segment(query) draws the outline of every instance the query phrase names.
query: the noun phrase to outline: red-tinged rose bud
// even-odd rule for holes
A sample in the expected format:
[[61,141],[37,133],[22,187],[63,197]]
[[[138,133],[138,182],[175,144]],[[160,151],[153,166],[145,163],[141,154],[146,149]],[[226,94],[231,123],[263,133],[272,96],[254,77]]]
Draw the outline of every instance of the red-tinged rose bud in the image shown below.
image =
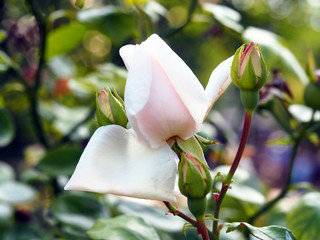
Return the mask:
[[211,175],[207,166],[203,162],[199,160],[194,156],[187,153],[182,153],[179,165],[179,186],[180,192],[188,198],[188,207],[192,214],[196,217],[200,217],[204,215],[206,208],[207,204],[206,195],[211,191],[213,182]]
[[260,50],[259,46],[251,42],[249,46],[245,50],[245,45],[242,45],[236,52],[234,56],[232,65],[231,70],[231,78],[233,82],[240,90],[240,94],[243,105],[248,112],[253,112],[259,101],[259,90],[263,87],[267,80],[268,76],[268,71],[264,59]]
[[117,124],[122,126],[125,127],[128,121],[125,113],[124,106],[124,105],[121,98],[117,95],[115,91],[111,92],[109,88],[107,91],[103,90],[102,89],[96,101],[97,105],[97,119],[99,126],[103,126],[113,124]]

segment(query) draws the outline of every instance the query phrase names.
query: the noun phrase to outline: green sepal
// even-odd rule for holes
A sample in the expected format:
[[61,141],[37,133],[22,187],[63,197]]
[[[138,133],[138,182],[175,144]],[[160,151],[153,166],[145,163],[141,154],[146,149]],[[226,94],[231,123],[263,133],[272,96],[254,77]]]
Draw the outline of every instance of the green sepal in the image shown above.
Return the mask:
[[207,167],[207,162],[206,162],[202,148],[195,136],[194,136],[190,138],[186,140],[185,140],[178,138],[177,139],[177,143],[180,148],[185,152],[190,154],[194,156],[199,160],[205,164]]
[[207,198],[205,197],[201,198],[188,198],[188,207],[190,211],[195,217],[197,219],[203,219],[205,215],[207,207]]
[[304,94],[304,98],[305,104],[315,110],[320,110],[320,86],[313,82],[311,82],[305,87]]
[[316,83],[317,81],[316,77],[315,76],[313,70],[314,72],[315,66],[314,57],[311,51],[308,51],[308,56],[306,66],[306,73],[309,78],[310,82]]
[[239,68],[240,64],[240,57],[243,52],[245,45],[244,43],[240,48],[238,48],[233,58],[232,64],[231,66],[231,70],[230,75],[231,73],[231,78],[234,84],[239,88],[240,88]]
[[257,84],[257,83],[259,80],[259,79],[255,72],[252,61],[252,54],[253,48],[252,48],[249,54],[250,54],[249,58],[244,71],[241,77],[239,87],[240,85],[240,89],[252,90],[256,90]]
[[97,92],[96,95],[96,112],[97,120],[99,127],[109,125],[114,123],[108,118],[107,118],[100,108],[99,101],[98,103],[98,98],[99,96]]
[[259,102],[259,92],[257,89],[256,91],[240,89],[240,95],[241,101],[244,107],[249,113],[253,113]]
[[261,65],[262,69],[261,67],[261,77],[258,77],[259,80],[257,85],[256,88],[257,90],[262,88],[266,83],[269,77],[269,71],[265,62],[265,60],[261,51],[260,52],[260,48],[258,45],[258,50],[260,55]]
[[219,144],[219,143],[205,138],[201,136],[196,134],[195,137],[199,143],[205,146],[208,146],[214,144]]
[[128,120],[124,110],[123,106],[115,96],[113,92],[108,88],[107,90],[109,94],[109,98],[110,106],[112,114],[114,121],[114,123],[121,126],[126,127]]

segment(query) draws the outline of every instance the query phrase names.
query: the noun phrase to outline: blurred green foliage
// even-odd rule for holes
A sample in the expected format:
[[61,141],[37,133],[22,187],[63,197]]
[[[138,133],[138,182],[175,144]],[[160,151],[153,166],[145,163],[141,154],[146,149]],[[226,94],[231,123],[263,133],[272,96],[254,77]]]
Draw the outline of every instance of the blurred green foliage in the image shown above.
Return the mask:
[[[261,106],[260,110],[270,111],[290,135],[298,125],[285,108],[288,104],[303,103],[303,91],[308,79],[304,69],[308,49],[314,53],[316,62],[320,65],[320,6],[317,0],[282,0],[278,1],[258,0],[229,0],[208,2],[192,0],[101,0],[67,1],[57,0],[29,1],[8,0],[0,3],[0,216],[0,239],[7,240],[40,239],[102,239],[104,234],[115,234],[121,239],[199,239],[195,229],[187,228],[186,238],[182,231],[183,221],[177,217],[164,215],[166,210],[160,207],[143,205],[116,197],[89,193],[64,192],[63,187],[78,161],[83,147],[98,125],[95,119],[95,94],[103,88],[114,88],[123,97],[126,77],[126,71],[118,53],[122,45],[139,43],[153,32],[159,34],[190,67],[202,83],[206,84],[213,69],[223,60],[232,55],[241,44],[254,41],[260,45],[270,70],[277,69],[286,81],[294,97],[285,96],[285,105],[275,100]],[[266,200],[267,188],[260,178],[251,172],[239,171],[236,182],[223,204],[222,218],[228,221],[246,221]],[[202,134],[209,137],[216,137],[224,144],[207,149],[208,154],[227,154],[227,147],[236,143],[236,126],[242,121],[235,116],[240,112],[237,92],[231,87],[214,108],[209,120],[214,126],[208,125]],[[320,211],[313,197],[309,207],[302,199],[288,214],[288,225],[296,235],[311,239],[309,235],[296,226],[301,224],[294,216],[310,209],[318,218]],[[275,223],[286,227],[284,209],[276,208],[257,223],[262,225]],[[221,239],[245,239],[238,231],[222,234]],[[318,227],[310,224],[307,232],[311,232]],[[226,116],[221,120],[216,110]],[[224,162],[227,157],[214,157]],[[123,228],[127,223],[133,228]],[[311,213],[307,218],[313,222]],[[249,226],[252,231],[261,231]]]

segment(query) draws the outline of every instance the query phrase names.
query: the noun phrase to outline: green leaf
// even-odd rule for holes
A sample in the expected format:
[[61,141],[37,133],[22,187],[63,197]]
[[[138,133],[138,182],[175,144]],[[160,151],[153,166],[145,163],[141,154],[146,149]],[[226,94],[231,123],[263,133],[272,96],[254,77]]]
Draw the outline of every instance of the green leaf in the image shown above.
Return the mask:
[[283,102],[283,101],[276,97],[262,105],[260,105],[260,109],[269,111],[281,126],[287,133],[291,135],[295,131],[293,127],[297,125],[296,121],[294,120],[286,107]]
[[275,34],[269,31],[253,27],[248,27],[243,33],[242,37],[246,41],[252,41],[259,44],[261,48],[265,58],[269,67],[271,62],[273,66],[279,67],[279,63],[280,64],[285,67],[296,76],[297,79],[301,81],[301,83],[305,84],[309,81],[307,76],[304,70],[298,61],[289,49],[285,47],[282,43],[283,40]]
[[67,175],[71,175],[73,172],[79,160],[82,153],[82,149],[80,147],[71,145],[65,145],[51,150],[45,155],[38,165],[38,168],[51,176]]
[[70,194],[63,194],[54,200],[51,207],[53,215],[59,222],[77,229],[81,229],[85,231],[90,229],[93,225],[96,219],[103,217],[108,217],[105,210],[98,200],[94,198],[87,195],[81,194],[83,195],[77,194],[72,195]]
[[136,203],[131,201],[127,201],[119,198],[119,200],[115,206],[119,212],[125,215],[133,215],[142,218],[143,220],[157,229],[168,232],[176,232],[180,231],[185,221],[171,214],[163,214],[167,211],[164,208],[152,205],[150,206],[143,204]]
[[4,72],[7,71],[12,64],[10,57],[4,52],[2,51],[0,51],[0,72]]
[[82,10],[77,13],[77,19],[82,23],[87,25],[90,29],[94,29],[99,31],[107,36],[111,38],[112,42],[119,45],[132,36],[137,34],[137,27],[138,25],[135,16],[119,10],[119,9],[112,6],[107,6],[105,7],[93,8]]
[[0,202],[0,226],[1,226],[7,223],[8,224],[10,219],[13,215],[13,209],[10,205],[6,203]]
[[213,15],[218,22],[219,22],[224,26],[240,34],[243,30],[243,26],[239,23],[241,19],[241,17],[240,13],[239,13],[233,9],[228,7],[216,4],[208,3],[204,3],[203,6],[204,10],[208,11],[213,14]]
[[160,239],[155,229],[146,224],[141,218],[134,216],[123,215],[110,219],[99,219],[94,225],[87,233],[92,239],[103,240],[111,239],[114,240],[160,240]]
[[[296,238],[291,232],[291,231],[283,227],[279,226],[256,227],[255,227],[247,223],[242,222],[238,222],[236,223],[231,223],[227,229],[227,233],[233,231],[241,226],[242,226],[246,227],[250,234],[254,236],[259,239],[266,240],[296,240]],[[301,240],[300,237],[299,240]]]
[[13,139],[15,134],[15,129],[14,125],[13,120],[9,114],[9,112],[8,111],[4,109],[0,109],[0,147],[4,147],[8,145]]
[[241,184],[233,183],[231,184],[231,188],[227,193],[227,195],[241,201],[250,203],[258,205],[263,205],[261,204],[265,203],[265,199],[264,195],[255,189],[254,188]]
[[69,23],[71,24],[64,25],[50,32],[47,39],[46,58],[48,60],[57,55],[65,54],[79,45],[79,44],[82,40],[86,32],[86,26],[85,28],[82,24],[76,23]]
[[0,201],[2,201],[12,205],[17,205],[30,202],[34,200],[36,198],[37,194],[35,190],[29,186],[25,184],[17,182],[7,182],[0,184]]
[[13,168],[8,164],[4,162],[1,162],[0,160],[0,184],[5,182],[12,181],[15,179],[15,174]]
[[7,35],[6,31],[2,30],[0,30],[0,43],[1,43],[6,39]]
[[293,143],[293,141],[291,137],[289,136],[284,136],[273,140],[267,141],[267,146],[281,145],[284,146],[292,145]]
[[314,192],[313,193],[309,193],[303,196],[290,210],[287,215],[287,221],[288,227],[292,229],[293,233],[296,235],[299,240],[305,240],[318,239],[320,235],[320,192]]
[[43,235],[42,237],[41,234],[39,231],[39,229],[29,225],[30,224],[16,224],[12,226],[6,231],[2,240],[36,240],[45,239]]

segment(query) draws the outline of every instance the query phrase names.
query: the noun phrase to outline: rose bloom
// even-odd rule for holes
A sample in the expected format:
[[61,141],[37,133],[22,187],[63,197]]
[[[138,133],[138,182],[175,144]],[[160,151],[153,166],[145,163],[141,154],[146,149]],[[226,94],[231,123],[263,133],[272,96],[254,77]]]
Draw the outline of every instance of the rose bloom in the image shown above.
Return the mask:
[[212,73],[205,90],[187,65],[158,35],[153,34],[145,41],[138,45],[126,45],[120,49],[120,54],[128,70],[128,75],[125,90],[125,106],[130,128],[127,129],[117,125],[109,125],[98,128],[88,143],[70,180],[66,186],[65,190],[77,190],[116,194],[117,195],[165,201],[176,201],[174,190],[177,169],[178,157],[169,145],[176,138],[188,139],[193,136],[201,129],[203,121],[214,102],[221,95],[231,82],[230,76],[230,68],[232,61],[232,57],[221,63]]

